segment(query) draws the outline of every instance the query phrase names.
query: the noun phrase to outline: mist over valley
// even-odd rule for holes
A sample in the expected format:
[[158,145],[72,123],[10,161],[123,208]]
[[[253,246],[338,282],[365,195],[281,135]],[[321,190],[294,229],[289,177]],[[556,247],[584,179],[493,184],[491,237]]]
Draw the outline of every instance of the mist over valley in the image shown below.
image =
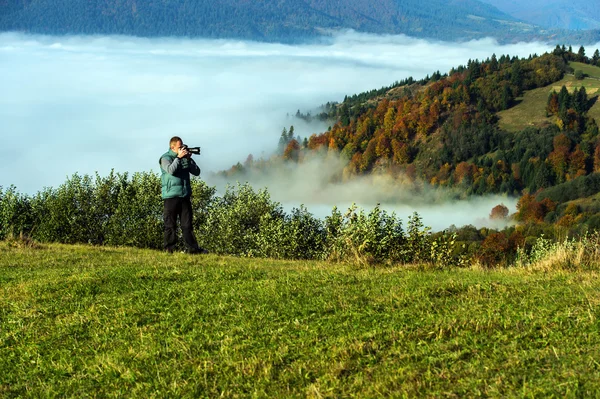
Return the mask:
[[[1,130],[6,138],[17,137],[26,148],[19,156],[17,169],[11,162],[0,165],[0,186],[16,185],[21,192],[32,194],[46,186],[59,186],[72,173],[105,175],[113,169],[118,172],[158,171],[158,157],[166,150],[169,137],[179,134],[187,144],[202,147],[202,155],[196,158],[210,184],[210,173],[226,169],[249,156],[268,158],[276,149],[278,137],[283,128],[293,125],[298,136],[305,137],[323,132],[329,127],[326,123],[308,123],[293,117],[296,111],[316,112],[318,106],[330,101],[342,101],[345,96],[389,85],[410,76],[418,80],[437,71],[445,72],[472,59],[486,59],[492,54],[525,57],[550,51],[553,46],[537,42],[500,45],[493,38],[460,43],[431,41],[404,36],[363,34],[349,31],[319,43],[296,45],[230,40],[182,39],[148,39],[120,36],[40,36],[11,33],[0,34],[0,89],[3,93],[0,112]],[[388,195],[390,184],[376,181],[346,187],[321,185],[318,192],[299,189],[314,180],[310,173],[298,173],[292,182],[257,180],[257,184],[268,188],[275,200],[288,204],[304,204],[311,210],[356,202],[368,208],[381,201],[392,209],[403,209],[403,201],[411,203],[406,196]],[[461,215],[447,224],[476,223],[486,220],[492,206],[502,202],[514,210],[515,201],[505,197],[492,197],[478,202],[476,209],[460,201],[440,214],[423,205],[418,209],[432,225],[444,215]],[[1,152],[5,159],[11,158],[16,148],[3,147]],[[428,203],[444,203],[444,195],[439,194]]]

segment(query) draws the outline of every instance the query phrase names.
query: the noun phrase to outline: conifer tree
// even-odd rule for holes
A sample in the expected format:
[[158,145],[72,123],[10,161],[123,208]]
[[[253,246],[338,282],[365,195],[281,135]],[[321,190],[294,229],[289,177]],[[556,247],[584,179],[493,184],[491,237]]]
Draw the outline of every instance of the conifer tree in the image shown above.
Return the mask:
[[278,147],[278,151],[281,155],[282,154],[286,147],[288,143],[289,142],[288,137],[287,129],[284,127],[279,140]]

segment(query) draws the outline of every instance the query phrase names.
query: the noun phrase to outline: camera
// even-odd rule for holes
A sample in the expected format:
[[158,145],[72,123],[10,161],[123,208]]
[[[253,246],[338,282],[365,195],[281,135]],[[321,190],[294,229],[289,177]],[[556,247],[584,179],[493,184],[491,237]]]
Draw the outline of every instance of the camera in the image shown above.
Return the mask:
[[200,147],[188,147],[188,145],[184,144],[180,147],[188,151],[189,153],[198,155],[202,152],[201,151]]

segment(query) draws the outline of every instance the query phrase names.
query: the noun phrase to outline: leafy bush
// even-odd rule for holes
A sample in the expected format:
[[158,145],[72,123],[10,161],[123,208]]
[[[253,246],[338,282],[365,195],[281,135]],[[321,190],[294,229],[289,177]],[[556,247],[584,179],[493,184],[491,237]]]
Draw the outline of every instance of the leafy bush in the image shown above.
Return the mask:
[[[456,235],[439,234],[434,238],[417,213],[409,217],[406,234],[400,219],[376,206],[369,214],[353,205],[344,215],[335,208],[324,221],[314,217],[303,205],[286,214],[278,202],[272,201],[266,189],[256,191],[248,184],[228,186],[222,197],[215,195],[216,190],[198,179],[192,179],[194,225],[199,244],[213,253],[243,256],[266,257],[285,259],[325,259],[363,264],[400,263],[433,263],[439,265],[457,265],[455,248]],[[112,172],[105,177],[74,174],[56,189],[46,188],[32,197],[19,194],[13,186],[4,192],[0,187],[0,238],[15,237],[23,233],[40,242],[85,243],[97,245],[121,245],[160,249],[162,245],[163,227],[160,177],[153,173],[135,173],[131,176]]]
[[249,184],[242,185],[238,183],[236,187],[228,186],[223,197],[216,197],[209,203],[205,223],[199,226],[199,244],[210,251],[216,253],[249,256],[253,256],[261,253],[259,242],[261,220],[263,225],[269,220],[275,223],[284,218],[284,213],[280,204],[271,201],[269,193],[265,189],[255,192]]
[[266,257],[294,259],[323,259],[326,240],[326,232],[325,227],[322,221],[316,218],[302,205],[300,208],[295,208],[291,211],[291,215],[273,218],[270,213],[261,218],[260,227],[260,231],[257,237],[258,245],[258,250],[257,255]]
[[162,244],[163,218],[163,209],[161,197],[161,185],[160,178],[154,173],[135,173],[130,181],[127,181],[117,189],[116,206],[107,224],[106,239],[107,243],[113,245],[124,245],[149,248],[161,248]]
[[33,225],[33,219],[31,213],[31,202],[28,197],[17,192],[15,186],[10,186],[5,191],[0,185],[0,239],[4,239],[10,236],[18,236],[22,233],[30,233]]

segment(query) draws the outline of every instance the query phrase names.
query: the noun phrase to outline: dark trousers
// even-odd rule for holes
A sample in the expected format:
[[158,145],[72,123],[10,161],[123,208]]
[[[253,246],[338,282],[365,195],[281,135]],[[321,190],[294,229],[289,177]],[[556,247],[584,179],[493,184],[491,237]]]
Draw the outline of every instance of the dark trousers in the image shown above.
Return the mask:
[[164,246],[166,250],[173,250],[177,242],[177,218],[179,217],[183,237],[186,247],[190,250],[195,250],[199,248],[193,232],[192,217],[192,209],[190,197],[183,198],[170,198],[164,200],[164,209],[163,213],[164,225]]

